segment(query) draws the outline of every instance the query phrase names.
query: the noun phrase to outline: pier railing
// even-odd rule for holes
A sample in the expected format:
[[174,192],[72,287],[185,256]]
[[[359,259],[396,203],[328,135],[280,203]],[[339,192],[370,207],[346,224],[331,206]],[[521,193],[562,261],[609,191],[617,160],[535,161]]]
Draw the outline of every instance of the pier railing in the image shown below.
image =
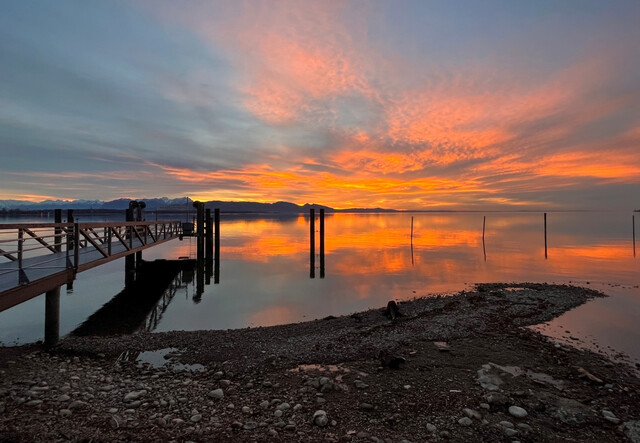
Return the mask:
[[183,227],[179,221],[163,221],[145,222],[63,223],[0,224],[0,294],[26,286],[30,286],[41,280],[49,279],[55,275],[61,278],[72,279],[76,273],[181,236]]

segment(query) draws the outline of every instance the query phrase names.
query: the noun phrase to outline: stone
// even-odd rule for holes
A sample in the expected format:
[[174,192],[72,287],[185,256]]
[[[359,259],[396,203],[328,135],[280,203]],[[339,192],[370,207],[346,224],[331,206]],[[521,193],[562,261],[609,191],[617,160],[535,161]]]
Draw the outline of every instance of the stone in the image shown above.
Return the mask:
[[368,387],[369,387],[369,385],[358,379],[354,381],[354,386],[358,389],[364,389]]
[[223,379],[219,381],[219,385],[223,388],[229,387],[231,383],[230,380]]
[[527,416],[528,414],[526,410],[520,407],[516,406],[510,406],[508,410],[509,413],[513,416],[519,418],[523,418]]
[[190,420],[195,423],[199,422],[202,418],[202,415],[200,414],[196,414],[192,416],[191,416]]
[[301,404],[297,404],[293,407],[293,411],[296,412],[300,411],[303,407]]
[[65,402],[70,400],[70,396],[65,394],[62,394],[56,398],[56,402]]
[[274,416],[278,418],[282,417],[283,413],[283,411],[279,409],[278,409],[274,412]]
[[79,400],[75,400],[69,404],[68,409],[76,409],[85,407],[87,404],[88,403]]
[[132,391],[124,395],[124,402],[126,403],[137,400],[139,398],[143,395],[141,391]]
[[276,437],[278,436],[278,432],[274,429],[272,428],[266,433],[271,437]]
[[285,410],[290,409],[290,407],[289,403],[285,402],[282,403],[277,406],[278,411],[279,410]]
[[508,397],[505,395],[501,393],[490,393],[485,396],[486,401],[487,400],[488,405],[493,405],[500,406],[504,405],[508,403]]
[[490,408],[490,405],[487,403],[480,403],[480,408],[487,410],[491,409]]
[[477,411],[469,408],[465,408],[464,407],[463,412],[467,417],[474,419],[481,420],[482,418],[481,414]]
[[111,414],[114,414],[118,412],[118,409],[116,408],[111,408],[107,411]]
[[69,409],[62,409],[59,411],[59,415],[62,417],[68,417],[72,415],[72,411]]
[[270,404],[269,401],[265,400],[266,401],[262,401],[259,405],[261,408],[265,408],[269,407]]
[[427,423],[426,427],[427,431],[431,433],[435,433],[437,431],[437,427],[434,425],[430,423]]
[[218,389],[213,390],[208,393],[208,396],[216,400],[220,400],[224,397],[224,393],[222,389],[218,388]]
[[458,423],[463,426],[468,426],[472,425],[473,422],[472,421],[469,417],[464,417],[460,419],[459,418]]
[[621,429],[630,440],[634,443],[640,443],[640,420],[625,422],[621,425]]
[[252,412],[251,408],[250,408],[247,406],[243,406],[242,409],[241,409],[244,414],[251,414]]
[[504,428],[504,430],[503,431],[506,436],[511,437],[512,437],[518,434],[519,432],[516,430],[512,428]]
[[514,428],[514,424],[508,421],[502,421],[499,423],[502,427],[507,428]]
[[114,416],[111,416],[109,420],[109,425],[114,429],[120,428],[119,427],[119,423],[118,419]]
[[24,404],[27,406],[37,407],[35,406],[39,406],[44,402],[41,400],[31,400],[27,402]]
[[602,416],[608,421],[612,423],[617,424],[620,422],[620,419],[615,416],[611,411],[607,410],[602,410]]
[[250,421],[248,422],[247,422],[241,427],[245,430],[252,430],[258,427],[258,425],[256,422]]
[[362,402],[359,406],[360,409],[365,410],[373,410],[374,408],[375,407],[371,404]]
[[326,426],[328,423],[327,413],[325,411],[321,410],[316,410],[318,411],[315,411],[313,416],[313,420],[312,420],[315,425],[322,427]]

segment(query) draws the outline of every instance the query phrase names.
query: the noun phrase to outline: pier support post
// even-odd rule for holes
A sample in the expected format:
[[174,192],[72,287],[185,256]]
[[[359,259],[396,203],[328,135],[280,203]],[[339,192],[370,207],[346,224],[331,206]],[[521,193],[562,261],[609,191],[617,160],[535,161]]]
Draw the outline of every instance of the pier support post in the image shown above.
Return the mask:
[[45,349],[51,349],[57,344],[59,339],[60,309],[60,286],[54,289],[46,292],[45,301],[45,320],[44,343]]
[[[62,252],[62,229],[59,227],[54,227],[54,248],[56,252]],[[54,209],[54,223],[58,224],[62,222],[62,209]]]
[[310,224],[310,278],[315,278],[315,209],[311,207],[309,216]]
[[633,250],[633,256],[636,257],[636,249],[635,230],[635,217],[636,216],[632,215],[632,232]]

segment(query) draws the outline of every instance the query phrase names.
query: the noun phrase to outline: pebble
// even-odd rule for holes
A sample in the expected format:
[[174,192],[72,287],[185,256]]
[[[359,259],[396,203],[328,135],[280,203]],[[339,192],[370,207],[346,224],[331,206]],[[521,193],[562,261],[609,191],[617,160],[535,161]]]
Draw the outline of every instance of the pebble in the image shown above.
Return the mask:
[[278,432],[275,429],[271,428],[267,433],[269,436],[274,437],[278,436]]
[[59,415],[62,417],[67,417],[71,415],[72,415],[72,411],[69,409],[62,409],[59,411]]
[[118,409],[116,408],[111,408],[107,411],[111,414],[114,414],[118,412]]
[[357,378],[354,382],[355,387],[358,389],[364,389],[370,386]]
[[518,434],[518,431],[512,428],[504,428],[504,434],[509,437],[512,437]]
[[481,420],[482,418],[481,414],[477,411],[469,408],[465,408],[464,407],[463,412],[466,416],[470,418],[474,418],[478,420]]
[[428,432],[433,433],[437,431],[437,427],[434,425],[430,423],[427,423],[426,428]]
[[480,406],[480,408],[487,410],[491,409],[490,408],[490,405],[487,403],[481,403]]
[[115,416],[111,416],[110,420],[109,421],[109,425],[114,429],[120,428],[119,427],[119,422]]
[[508,421],[502,421],[499,423],[502,427],[507,428],[514,428],[514,424]]
[[44,402],[41,400],[31,400],[27,402],[24,404],[27,406],[38,406],[42,404]]
[[70,400],[70,396],[65,394],[59,395],[56,399],[57,402],[65,402]]
[[211,398],[218,400],[222,399],[224,397],[224,393],[222,389],[218,388],[218,389],[213,390],[208,393],[208,396]]
[[313,419],[313,423],[318,426],[323,427],[327,425],[328,424],[328,420],[326,412],[322,410],[318,410],[314,412]]
[[68,409],[74,409],[81,408],[87,405],[88,404],[84,402],[79,400],[75,400],[69,404]]
[[611,411],[607,410],[602,410],[602,416],[608,421],[612,423],[617,424],[620,422],[620,419],[615,416]]
[[243,413],[247,414],[251,414],[252,412],[251,408],[247,406],[243,406],[241,410],[242,410]]
[[190,420],[195,423],[199,422],[202,418],[202,415],[200,414],[196,414],[192,416],[191,416]]
[[231,383],[230,380],[223,379],[219,381],[220,386],[223,388],[229,387]]
[[283,410],[290,409],[290,404],[286,402],[280,403],[277,407],[278,410]]
[[516,406],[510,406],[508,410],[509,413],[513,416],[519,418],[523,418],[527,416],[528,414],[526,410],[520,407]]
[[274,416],[280,418],[278,417],[282,417],[283,413],[283,411],[279,409],[274,412]]
[[365,410],[373,410],[374,408],[375,407],[371,404],[367,403],[361,403],[359,406],[360,409]]
[[258,425],[256,422],[250,421],[248,422],[247,422],[241,427],[245,430],[252,430],[258,427]]
[[265,400],[266,401],[262,401],[259,405],[261,408],[265,408],[269,407],[270,404],[269,401]]
[[304,407],[300,404],[296,404],[293,408],[293,409],[295,412],[299,411]]
[[465,426],[469,426],[473,423],[471,419],[468,417],[464,417],[460,419],[459,418],[458,422],[460,425]]

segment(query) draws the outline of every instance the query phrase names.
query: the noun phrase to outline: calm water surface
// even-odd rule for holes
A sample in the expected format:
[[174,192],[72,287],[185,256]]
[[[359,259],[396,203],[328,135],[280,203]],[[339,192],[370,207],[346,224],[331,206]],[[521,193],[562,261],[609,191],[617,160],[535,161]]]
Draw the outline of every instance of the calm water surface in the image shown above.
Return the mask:
[[[640,361],[640,272],[640,257],[633,257],[631,213],[549,213],[547,217],[547,258],[545,254],[543,215],[539,213],[474,213],[328,214],[326,220],[324,278],[320,278],[319,233],[316,232],[315,269],[310,268],[309,217],[222,216],[219,283],[212,276],[208,285],[197,271],[180,273],[137,328],[158,331],[237,328],[280,324],[343,314],[384,305],[391,299],[400,300],[463,289],[474,283],[499,281],[572,283],[600,290],[612,296],[590,302],[536,329],[544,333],[573,343],[569,336],[581,339],[582,345],[594,349],[623,352]],[[61,335],[71,332],[124,288],[124,263],[122,259],[79,274],[72,291],[61,296]],[[7,344],[31,342],[43,338],[44,297],[39,297],[0,314],[0,342]],[[195,239],[174,240],[143,252],[144,260],[196,257]],[[487,219],[483,244],[483,215]],[[0,224],[17,221],[0,219]],[[410,232],[413,216],[413,240]]]

